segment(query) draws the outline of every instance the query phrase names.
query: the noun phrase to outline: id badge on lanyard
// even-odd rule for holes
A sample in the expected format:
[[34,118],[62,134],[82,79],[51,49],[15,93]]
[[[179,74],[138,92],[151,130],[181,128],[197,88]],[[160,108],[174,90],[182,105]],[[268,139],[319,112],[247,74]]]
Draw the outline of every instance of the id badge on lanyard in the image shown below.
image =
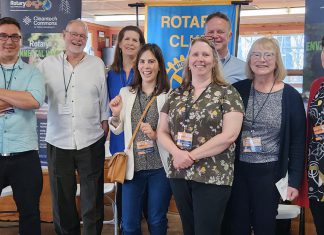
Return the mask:
[[247,153],[250,152],[259,153],[257,152],[262,152],[262,148],[261,137],[245,137],[243,140],[243,152]]
[[153,140],[146,140],[142,141],[138,141],[136,144],[137,154],[140,156],[142,156],[146,154],[154,152],[154,147]]
[[182,132],[178,132],[177,137],[177,145],[180,149],[187,150],[191,150],[192,146],[193,135],[192,133]]
[[58,113],[61,115],[67,115],[72,113],[72,108],[70,104],[68,103],[64,103],[66,104],[58,104]]
[[321,125],[313,127],[314,134],[315,136],[315,140],[318,141],[323,140],[324,138],[324,125]]

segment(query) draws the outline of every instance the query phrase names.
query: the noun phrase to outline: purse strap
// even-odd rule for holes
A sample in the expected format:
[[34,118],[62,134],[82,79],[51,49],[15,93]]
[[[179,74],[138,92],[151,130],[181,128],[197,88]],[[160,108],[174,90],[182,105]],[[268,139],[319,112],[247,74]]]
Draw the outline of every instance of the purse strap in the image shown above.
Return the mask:
[[155,100],[157,97],[158,96],[153,96],[149,102],[146,106],[141,116],[135,129],[131,139],[127,147],[128,151],[129,150],[133,142],[138,131],[140,127],[140,125],[146,114],[149,108]]

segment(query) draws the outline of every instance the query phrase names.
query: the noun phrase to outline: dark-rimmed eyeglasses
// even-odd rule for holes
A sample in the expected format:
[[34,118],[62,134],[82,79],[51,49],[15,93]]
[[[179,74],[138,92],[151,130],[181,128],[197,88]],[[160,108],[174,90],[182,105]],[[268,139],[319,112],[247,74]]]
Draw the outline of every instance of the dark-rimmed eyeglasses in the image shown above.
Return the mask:
[[13,42],[18,42],[22,37],[21,35],[17,34],[7,35],[9,34],[4,33],[0,33],[0,41],[6,41],[10,38]]
[[86,40],[87,39],[87,35],[83,34],[78,34],[78,33],[65,30],[65,32],[69,33],[73,39],[78,39],[79,37],[83,40]]

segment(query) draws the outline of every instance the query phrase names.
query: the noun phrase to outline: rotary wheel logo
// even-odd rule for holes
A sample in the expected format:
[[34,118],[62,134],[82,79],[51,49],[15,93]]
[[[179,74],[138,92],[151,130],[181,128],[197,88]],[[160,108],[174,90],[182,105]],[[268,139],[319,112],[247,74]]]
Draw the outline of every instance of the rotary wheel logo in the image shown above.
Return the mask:
[[170,83],[171,87],[176,88],[174,87],[179,87],[182,82],[182,73],[184,65],[185,60],[185,56],[184,55],[180,55],[180,59],[176,58],[173,59],[173,64],[172,62],[168,62],[167,65],[167,73],[170,80]]

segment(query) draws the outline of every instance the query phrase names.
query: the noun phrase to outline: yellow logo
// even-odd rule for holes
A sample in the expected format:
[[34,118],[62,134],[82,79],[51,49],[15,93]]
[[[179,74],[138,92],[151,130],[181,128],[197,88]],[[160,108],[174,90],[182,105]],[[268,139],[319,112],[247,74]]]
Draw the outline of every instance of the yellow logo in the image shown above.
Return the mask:
[[[184,55],[180,55],[179,59],[177,58],[173,58],[173,64],[172,62],[168,62],[167,65],[167,73],[170,80],[170,85],[173,87],[178,87],[182,82],[182,73],[184,65],[185,60],[185,56]],[[172,84],[175,82],[176,82],[174,85]]]

